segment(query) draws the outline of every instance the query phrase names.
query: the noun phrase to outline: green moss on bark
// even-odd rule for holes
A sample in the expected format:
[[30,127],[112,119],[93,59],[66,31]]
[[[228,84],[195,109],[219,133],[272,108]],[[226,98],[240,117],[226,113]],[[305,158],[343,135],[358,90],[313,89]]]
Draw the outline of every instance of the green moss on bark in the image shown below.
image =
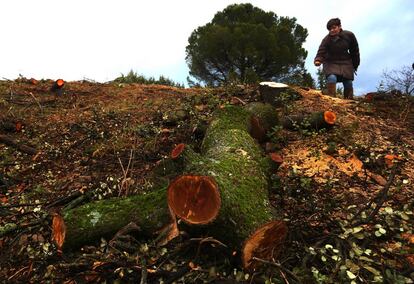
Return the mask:
[[261,225],[271,220],[272,216],[268,198],[268,175],[270,168],[269,160],[264,155],[259,145],[250,135],[248,131],[251,113],[242,107],[230,106],[217,112],[208,129],[202,147],[203,159],[190,163],[186,169],[187,173],[213,176],[219,187],[222,202],[219,215],[215,221],[206,228],[212,235],[230,245],[238,246],[255,230]]
[[64,247],[69,248],[77,247],[83,244],[92,242],[102,237],[112,237],[117,231],[131,222],[135,222],[140,228],[143,234],[148,236],[153,233],[164,225],[168,224],[171,218],[168,210],[166,194],[166,189],[163,188],[152,192],[124,198],[115,198],[88,203],[74,209],[64,212],[64,220],[67,227],[66,237]]

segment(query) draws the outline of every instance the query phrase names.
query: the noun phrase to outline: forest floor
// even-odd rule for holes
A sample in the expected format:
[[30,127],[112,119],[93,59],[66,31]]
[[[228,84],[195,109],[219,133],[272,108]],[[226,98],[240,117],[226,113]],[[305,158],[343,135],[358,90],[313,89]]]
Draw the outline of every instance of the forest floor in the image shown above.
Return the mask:
[[[317,131],[302,130],[290,131],[275,127],[269,135],[269,141],[262,145],[265,151],[275,151],[283,157],[283,164],[270,177],[269,197],[274,208],[287,223],[289,231],[279,258],[263,264],[262,268],[254,272],[243,270],[237,253],[227,251],[214,240],[206,238],[195,238],[184,233],[163,247],[156,246],[150,239],[134,238],[134,249],[126,250],[108,245],[109,240],[102,239],[74,251],[60,253],[52,238],[52,217],[69,206],[73,207],[89,201],[138,194],[151,189],[151,175],[154,168],[164,159],[168,158],[172,149],[179,143],[185,143],[198,150],[203,137],[203,132],[215,109],[226,104],[242,104],[259,100],[258,88],[243,86],[228,88],[197,88],[187,89],[156,85],[80,82],[67,82],[61,93],[50,92],[53,81],[47,80],[33,82],[24,78],[13,81],[0,81],[0,145],[0,283],[7,283],[214,283],[412,283],[414,274],[414,99],[402,96],[368,101],[362,98],[353,101],[326,96],[316,90],[293,87],[301,96],[299,100],[287,101],[277,109],[279,116],[329,110],[336,113],[337,121],[333,129]],[[15,141],[15,145],[3,142],[6,138]]]

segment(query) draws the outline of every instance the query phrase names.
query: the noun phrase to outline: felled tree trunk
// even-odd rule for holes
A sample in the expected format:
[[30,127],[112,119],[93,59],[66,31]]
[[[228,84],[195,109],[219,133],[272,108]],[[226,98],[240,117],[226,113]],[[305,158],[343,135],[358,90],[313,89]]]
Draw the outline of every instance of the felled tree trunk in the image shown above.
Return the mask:
[[331,111],[324,111],[322,112],[315,112],[308,115],[297,115],[287,116],[282,120],[282,124],[285,129],[295,130],[300,129],[312,129],[317,130],[331,127],[335,124],[336,120],[336,114]]
[[184,174],[176,178],[168,187],[168,203],[174,213],[187,223],[191,225],[203,225],[208,234],[235,248],[243,247],[243,262],[246,268],[254,265],[252,259],[260,251],[260,257],[267,259],[277,256],[287,230],[286,226],[282,221],[270,222],[273,218],[268,197],[268,176],[270,169],[270,160],[264,156],[260,147],[257,143],[249,134],[251,115],[249,111],[240,107],[230,106],[218,111],[209,126],[202,144],[202,156],[186,166]]
[[170,212],[167,205],[167,196],[165,186],[164,188],[151,192],[125,198],[115,198],[88,203],[74,209],[64,212],[63,216],[66,227],[66,236],[64,244],[65,249],[75,248],[87,243],[90,243],[97,240],[101,237],[111,237],[123,227],[132,222],[136,223],[140,228],[142,234],[148,236],[153,234],[165,226],[169,225],[172,221]]

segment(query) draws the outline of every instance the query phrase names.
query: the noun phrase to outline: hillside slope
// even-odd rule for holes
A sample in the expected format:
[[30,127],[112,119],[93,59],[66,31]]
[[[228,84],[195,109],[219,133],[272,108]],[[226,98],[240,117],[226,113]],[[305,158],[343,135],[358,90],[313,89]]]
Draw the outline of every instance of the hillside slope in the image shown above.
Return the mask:
[[[289,234],[281,257],[253,276],[242,270],[237,257],[212,239],[193,239],[183,233],[166,247],[157,247],[151,240],[128,236],[127,245],[107,240],[61,255],[52,239],[51,220],[65,206],[75,206],[88,201],[143,193],[152,189],[152,173],[178,143],[190,144],[197,150],[213,111],[224,104],[241,104],[259,100],[258,89],[253,87],[182,89],[156,85],[150,85],[80,82],[67,82],[61,94],[49,91],[54,82],[46,80],[38,82],[21,79],[14,81],[0,81],[0,164],[0,278],[12,282],[43,282],[48,280],[69,283],[111,281],[135,282],[145,280],[151,283],[175,281],[182,283],[232,281],[263,282],[272,278],[274,283],[320,283],[378,281],[409,281],[414,271],[414,190],[414,99],[405,97],[368,102],[362,99],[353,101],[325,96],[319,91],[293,87],[303,97],[296,101],[287,101],[277,110],[280,117],[291,114],[308,114],[315,111],[330,110],[338,114],[334,129],[319,131],[304,130],[292,131],[274,128],[263,148],[281,155],[284,163],[271,176],[270,197],[273,207],[288,222]],[[23,145],[35,150],[35,154],[26,154],[17,148]],[[16,142],[13,146],[4,142],[6,138]],[[141,273],[143,265],[147,267],[146,273]]]

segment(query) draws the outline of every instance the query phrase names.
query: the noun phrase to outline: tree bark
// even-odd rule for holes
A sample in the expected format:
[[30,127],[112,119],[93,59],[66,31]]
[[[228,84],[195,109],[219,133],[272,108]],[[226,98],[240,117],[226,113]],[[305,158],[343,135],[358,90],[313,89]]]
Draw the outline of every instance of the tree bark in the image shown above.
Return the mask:
[[166,196],[166,191],[165,187],[151,192],[125,198],[114,198],[88,203],[76,208],[66,211],[63,215],[66,226],[66,236],[64,244],[65,249],[75,248],[87,243],[90,243],[97,240],[101,237],[111,237],[123,227],[132,222],[136,223],[140,227],[141,231],[144,236],[150,236],[165,226],[170,225],[172,221],[171,215],[167,205]]

